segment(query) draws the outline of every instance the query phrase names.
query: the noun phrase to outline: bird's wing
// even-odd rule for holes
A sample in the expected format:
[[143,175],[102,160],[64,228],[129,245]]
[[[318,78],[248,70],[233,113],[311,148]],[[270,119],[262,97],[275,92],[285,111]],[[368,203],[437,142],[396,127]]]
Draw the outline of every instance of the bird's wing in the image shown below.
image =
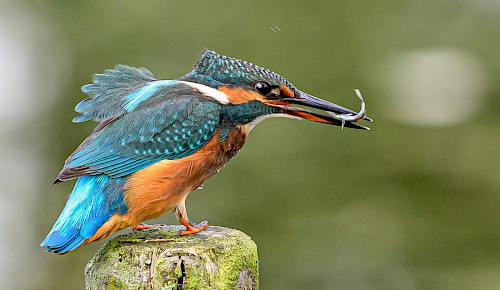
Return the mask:
[[[152,81],[135,85],[131,90],[117,89],[118,94],[105,96],[115,105],[109,107],[105,97],[97,102],[92,98],[85,100],[85,111],[79,103],[76,110],[81,113],[76,121],[92,119],[101,121],[94,131],[68,158],[56,181],[63,181],[85,175],[105,174],[113,178],[123,177],[164,159],[178,159],[189,155],[195,152],[205,145],[215,133],[219,123],[221,104],[188,84],[176,81]],[[93,96],[104,96],[97,93]]]
[[145,68],[136,68],[124,65],[118,65],[113,69],[106,70],[101,74],[94,74],[92,79],[93,83],[82,86],[81,90],[90,97],[81,102],[76,106],[75,111],[79,113],[73,120],[75,122],[82,122],[93,119],[100,122],[134,109],[136,105],[140,104],[140,101],[146,97],[152,97],[160,84],[164,85],[168,82],[175,82],[173,81],[159,81],[150,71]]

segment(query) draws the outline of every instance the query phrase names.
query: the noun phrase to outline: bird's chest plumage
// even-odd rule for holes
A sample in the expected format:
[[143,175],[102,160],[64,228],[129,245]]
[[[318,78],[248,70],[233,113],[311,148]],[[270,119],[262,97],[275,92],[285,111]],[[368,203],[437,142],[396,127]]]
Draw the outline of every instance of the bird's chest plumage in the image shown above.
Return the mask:
[[143,169],[131,175],[125,187],[124,196],[128,209],[128,214],[131,226],[144,220],[155,218],[173,209],[186,198],[187,194],[200,186],[208,179],[222,168],[242,147],[245,141],[248,132],[245,127],[237,127],[229,131],[225,140],[221,141],[220,136],[221,132],[217,131],[207,144],[196,152],[186,157],[174,160],[164,160]]

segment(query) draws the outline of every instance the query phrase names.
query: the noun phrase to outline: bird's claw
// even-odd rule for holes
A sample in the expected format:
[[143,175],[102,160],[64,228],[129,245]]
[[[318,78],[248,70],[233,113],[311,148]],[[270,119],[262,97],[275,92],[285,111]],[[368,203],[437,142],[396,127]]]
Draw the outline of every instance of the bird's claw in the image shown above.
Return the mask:
[[197,233],[207,228],[208,226],[208,221],[202,221],[201,223],[195,224],[190,223],[186,225],[186,230],[183,230],[179,231],[179,235],[182,236],[193,234]]

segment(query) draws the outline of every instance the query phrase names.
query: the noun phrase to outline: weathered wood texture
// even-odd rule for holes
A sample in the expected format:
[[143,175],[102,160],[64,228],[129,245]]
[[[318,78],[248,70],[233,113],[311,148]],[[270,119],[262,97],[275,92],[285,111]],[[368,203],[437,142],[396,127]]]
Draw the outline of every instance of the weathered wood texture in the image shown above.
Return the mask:
[[221,227],[210,227],[195,235],[181,237],[176,234],[184,227],[178,226],[166,226],[168,227],[119,235],[111,240],[94,256],[85,269],[85,277],[86,289],[258,289],[258,258],[256,245],[249,236],[237,230]]

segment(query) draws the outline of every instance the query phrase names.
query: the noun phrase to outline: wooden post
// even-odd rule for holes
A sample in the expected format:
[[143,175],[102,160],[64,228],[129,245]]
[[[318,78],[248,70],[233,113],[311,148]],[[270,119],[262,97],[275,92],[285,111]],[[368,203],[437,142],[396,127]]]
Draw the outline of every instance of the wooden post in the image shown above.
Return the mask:
[[85,279],[86,289],[237,289],[258,289],[258,258],[256,245],[249,236],[237,230],[221,227],[210,227],[195,235],[180,237],[178,233],[182,226],[168,226],[162,228],[122,234],[110,240],[91,260],[87,265],[85,271]]

